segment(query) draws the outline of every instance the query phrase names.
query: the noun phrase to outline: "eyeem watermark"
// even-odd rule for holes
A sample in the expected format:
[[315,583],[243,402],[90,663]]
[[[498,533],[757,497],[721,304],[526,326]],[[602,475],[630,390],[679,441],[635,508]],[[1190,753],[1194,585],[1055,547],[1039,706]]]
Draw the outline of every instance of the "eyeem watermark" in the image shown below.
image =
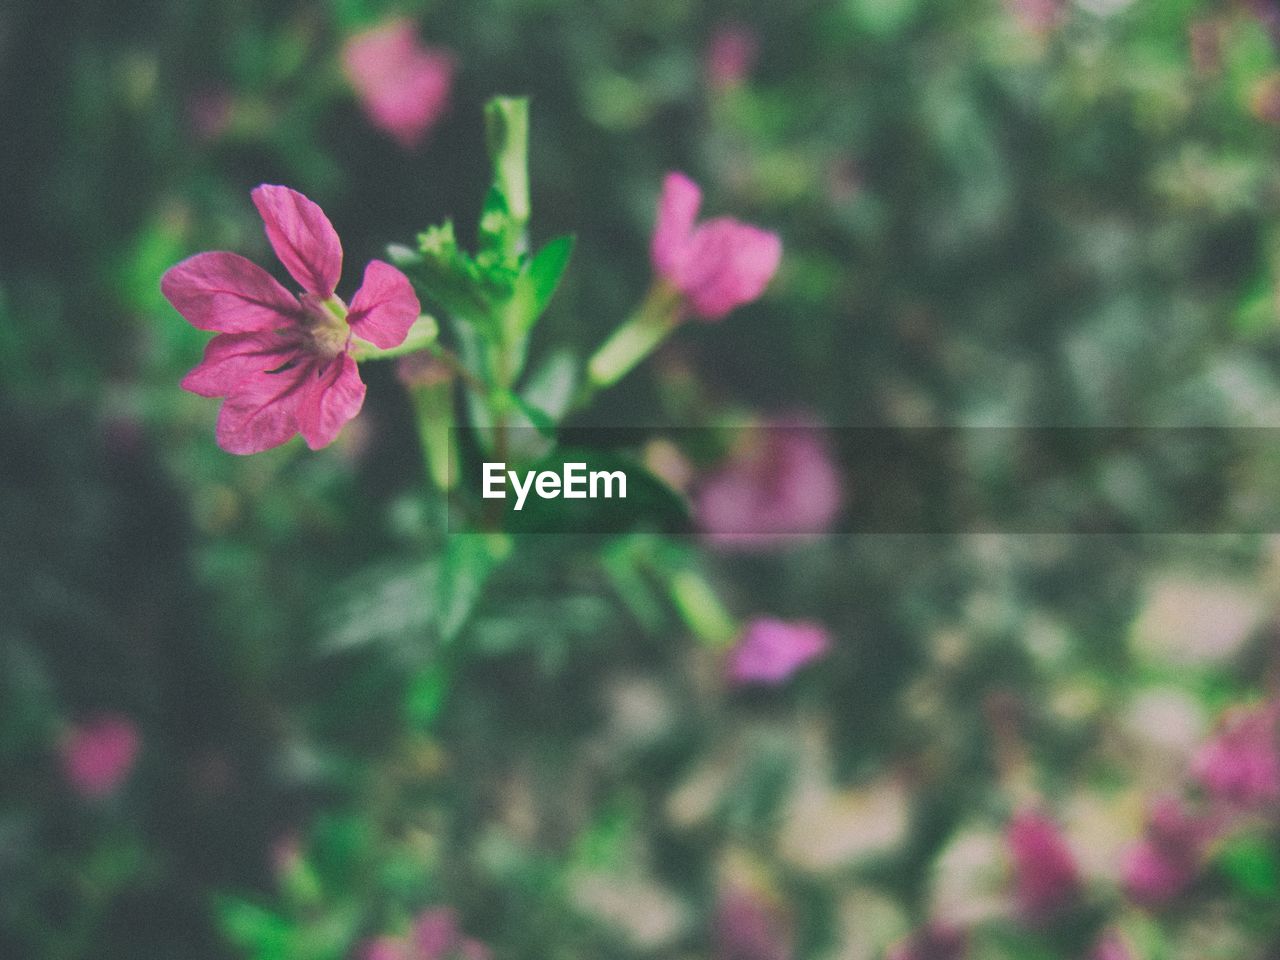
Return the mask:
[[521,511],[531,491],[542,499],[614,499],[625,499],[627,495],[627,477],[623,470],[604,470],[588,471],[586,462],[566,462],[559,473],[553,470],[527,471],[522,474],[514,470],[508,470],[504,462],[483,462],[482,467],[482,498],[487,499],[507,499],[507,481],[515,493],[514,511]]

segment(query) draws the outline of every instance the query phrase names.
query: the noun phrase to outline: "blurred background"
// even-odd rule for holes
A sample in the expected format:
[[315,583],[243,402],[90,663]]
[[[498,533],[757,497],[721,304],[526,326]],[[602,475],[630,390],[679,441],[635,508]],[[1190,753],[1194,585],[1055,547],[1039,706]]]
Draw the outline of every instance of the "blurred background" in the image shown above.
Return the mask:
[[[248,192],[260,182],[289,184],[320,203],[343,237],[346,292],[368,259],[452,215],[469,243],[488,179],[481,106],[495,93],[530,95],[533,241],[576,234],[570,270],[533,339],[532,359],[588,355],[629,313],[650,283],[649,238],[663,175],[681,169],[703,186],[708,215],[728,214],[779,232],[785,256],[766,296],[719,323],[687,323],[658,354],[580,417],[584,425],[651,425],[650,466],[698,501],[701,477],[735,470],[733,450],[680,450],[661,430],[781,416],[834,427],[956,424],[1270,427],[1280,422],[1280,327],[1277,322],[1280,191],[1280,9],[1268,0],[787,0],[766,4],[664,0],[473,0],[469,3],[12,0],[0,6],[0,958],[443,960],[465,958],[884,958],[1273,958],[1280,955],[1280,788],[1276,704],[1280,541],[1266,534],[839,536],[733,545],[686,537],[449,536],[424,472],[410,404],[391,366],[367,365],[365,411],[321,454],[293,444],[243,459],[215,447],[216,404],[177,387],[207,341],[160,297],[163,270],[196,251],[225,248],[274,265]],[[432,107],[404,117],[352,54],[353,44],[393,34],[416,51]],[[834,428],[826,448],[753,453],[747,479],[840,463],[837,504],[858,502],[858,464]],[[1171,530],[1140,466],[1119,459],[1082,481],[1120,514]],[[1271,468],[1224,474],[1190,448],[1175,455],[1193,489],[1203,467],[1222,503],[1277,497]],[[1000,497],[1000,451],[969,451]]]

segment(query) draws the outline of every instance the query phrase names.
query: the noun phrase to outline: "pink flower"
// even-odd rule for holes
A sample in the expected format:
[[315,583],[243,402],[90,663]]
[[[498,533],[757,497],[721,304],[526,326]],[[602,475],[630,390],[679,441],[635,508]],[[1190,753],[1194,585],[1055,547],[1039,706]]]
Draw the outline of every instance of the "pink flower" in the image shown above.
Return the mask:
[[313,450],[328,445],[361,408],[366,389],[350,351],[353,335],[384,349],[400,345],[421,309],[407,277],[381,260],[371,260],[349,308],[333,293],[341,272],[342,250],[337,234],[321,208],[301,194],[286,187],[261,185],[252,194],[274,251],[304,292],[295,297],[265,271],[240,255],[226,252],[200,253],[174,266],[162,277],[161,290],[173,306],[195,327],[220,333],[207,346],[203,359],[182,381],[183,388],[205,397],[225,397],[217,422],[217,441],[224,450],[241,455],[276,447],[299,432]]
[[186,105],[188,121],[196,138],[201,141],[208,142],[218,139],[230,129],[234,117],[235,101],[230,92],[220,88],[210,88],[195,94],[189,98]]
[[833,464],[821,429],[804,417],[769,420],[749,433],[747,442],[727,464],[702,483],[696,494],[694,512],[699,528],[716,544],[732,548],[766,548],[827,530],[838,515],[843,500],[839,474]]
[[1257,809],[1280,800],[1280,742],[1277,738],[1277,722],[1280,718],[1280,706],[1269,705],[1261,708],[1233,711],[1227,714],[1216,736],[1201,749],[1192,761],[1191,774],[1217,800],[1245,809]]
[[127,777],[134,765],[140,746],[140,738],[133,722],[126,717],[112,714],[99,716],[70,730],[60,743],[60,759],[64,775],[73,788],[82,796],[89,798],[102,798],[115,792]]
[[932,923],[893,948],[886,955],[886,960],[962,960],[966,953],[967,938],[961,929],[939,923]]
[[1133,956],[1128,946],[1118,933],[1109,930],[1098,940],[1089,956],[1089,960],[1132,960]]
[[816,623],[805,621],[786,621],[764,617],[751,619],[728,656],[726,667],[729,680],[736,685],[755,684],[777,685],[788,679],[801,667],[825,654],[830,646],[830,636],[824,627]]
[[694,227],[701,200],[701,192],[697,185],[681,173],[671,173],[665,178],[651,247],[651,258],[657,273],[680,292],[695,314],[706,320],[719,319],[735,308],[759,297],[775,273],[781,259],[781,243],[776,234],[727,218],[716,218]]
[[1076,861],[1055,823],[1047,817],[1035,811],[1026,810],[1016,814],[1008,825],[1006,839],[1012,860],[1016,896],[1020,912],[1031,923],[1041,923],[1051,918],[1073,902],[1079,893],[1080,880]]
[[388,134],[407,150],[420,144],[429,130],[441,117],[447,106],[456,62],[452,53],[442,49],[425,47],[420,43],[413,23],[406,19],[396,19],[350,37],[344,45],[342,56],[345,71],[371,123]]
[[361,960],[490,960],[490,950],[482,943],[463,935],[454,910],[449,907],[436,907],[424,911],[415,919],[412,930],[408,937],[383,936],[367,942],[360,953]]
[[1199,872],[1205,846],[1216,830],[1211,819],[1188,814],[1175,798],[1162,798],[1153,808],[1149,817],[1144,838],[1125,852],[1121,864],[1122,885],[1131,899],[1146,906],[1161,906],[1184,892]]
[[759,49],[759,37],[755,30],[739,22],[728,22],[718,26],[712,36],[705,55],[705,70],[708,84],[714,91],[724,91],[740,86],[747,78],[756,61]]
[[717,960],[789,960],[793,955],[782,919],[776,911],[758,897],[744,891],[734,890],[722,897],[718,903],[714,920],[715,949],[714,956]]
[[360,960],[410,960],[408,953],[408,946],[404,941],[393,937],[382,936],[365,943],[359,954]]

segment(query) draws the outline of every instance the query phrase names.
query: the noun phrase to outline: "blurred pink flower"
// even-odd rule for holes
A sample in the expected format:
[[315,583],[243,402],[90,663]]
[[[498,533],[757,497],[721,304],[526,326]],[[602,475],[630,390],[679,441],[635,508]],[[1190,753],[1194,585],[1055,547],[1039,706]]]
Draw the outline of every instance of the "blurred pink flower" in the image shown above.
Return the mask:
[[1023,28],[1035,33],[1044,33],[1053,29],[1062,20],[1066,6],[1065,0],[1005,0],[1007,9]]
[[140,738],[134,723],[126,717],[114,714],[103,714],[74,727],[65,735],[60,744],[60,758],[64,776],[76,792],[87,798],[100,798],[114,793],[128,776],[134,765],[140,746]]
[[421,45],[413,22],[406,19],[396,19],[350,37],[345,43],[342,54],[344,69],[371,123],[388,134],[404,148],[412,149],[421,143],[429,130],[440,118],[447,107],[456,61],[451,51]]
[[886,955],[886,960],[962,960],[967,951],[967,938],[961,929],[945,924],[933,923],[913,934],[903,942],[890,949]]
[[1122,884],[1127,894],[1136,902],[1149,907],[1161,906],[1184,892],[1199,871],[1206,845],[1216,831],[1212,819],[1188,813],[1177,799],[1167,797],[1157,801],[1149,816],[1144,838],[1128,849],[1122,857],[1121,868]]
[[768,420],[751,431],[742,450],[701,484],[695,496],[694,512],[699,529],[715,544],[732,548],[765,548],[784,544],[797,536],[814,535],[827,530],[838,515],[843,500],[840,479],[829,452],[822,429],[803,417]]
[[738,87],[747,79],[756,61],[759,50],[759,35],[752,27],[739,22],[726,22],[718,26],[712,35],[705,54],[705,71],[708,84],[711,89],[718,92]]
[[195,328],[220,332],[207,346],[203,359],[182,381],[183,388],[205,397],[225,397],[218,419],[217,440],[222,449],[239,454],[255,453],[277,446],[299,432],[313,450],[329,444],[362,407],[366,389],[350,351],[353,334],[383,349],[400,345],[419,313],[420,305],[406,276],[380,260],[370,260],[349,311],[333,291],[341,273],[342,249],[336,232],[320,207],[301,194],[283,186],[261,185],[252,194],[274,251],[304,292],[296,298],[263,269],[233,252],[198,253],[168,270],[160,282],[163,294]]
[[1133,960],[1132,953],[1120,935],[1113,931],[1107,931],[1097,942],[1089,956],[1089,960]]
[[713,956],[718,960],[789,960],[793,955],[788,936],[779,913],[759,897],[742,890],[733,890],[720,897],[714,920],[715,950]]
[[1014,815],[1007,828],[1006,839],[1013,865],[1015,893],[1020,913],[1029,922],[1042,923],[1060,912],[1075,900],[1081,890],[1078,866],[1057,825],[1049,818],[1034,810],[1024,810]]
[[825,627],[810,621],[787,621],[761,616],[752,620],[745,627],[735,646],[729,651],[726,667],[729,680],[736,685],[756,684],[777,685],[787,680],[801,667],[825,654],[830,648],[830,636]]
[[186,110],[189,122],[196,139],[207,142],[216,140],[229,130],[234,116],[235,101],[230,92],[221,88],[209,88],[193,94],[187,101]]
[[724,217],[712,219],[694,227],[701,200],[701,190],[689,178],[676,171],[665,177],[651,248],[652,262],[658,274],[678,290],[696,315],[706,320],[720,319],[736,307],[754,300],[761,295],[776,271],[781,257],[781,242],[776,234]]
[[449,907],[435,907],[424,911],[415,919],[411,933],[406,937],[382,936],[366,942],[359,954],[360,960],[490,960],[491,955],[487,946],[464,935],[458,923],[456,911]]
[[359,952],[359,960],[410,960],[407,944],[402,940],[396,938],[383,936],[367,942]]
[[1192,775],[1214,799],[1246,809],[1256,809],[1280,800],[1280,741],[1277,737],[1277,725],[1280,720],[1280,704],[1270,704],[1265,706],[1231,711],[1225,716],[1218,732],[1194,757],[1191,769]]

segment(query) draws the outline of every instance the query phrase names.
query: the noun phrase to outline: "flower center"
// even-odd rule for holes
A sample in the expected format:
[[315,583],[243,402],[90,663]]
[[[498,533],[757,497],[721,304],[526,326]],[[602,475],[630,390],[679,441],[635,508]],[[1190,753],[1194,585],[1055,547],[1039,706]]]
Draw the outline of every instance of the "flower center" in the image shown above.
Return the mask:
[[314,354],[326,360],[332,359],[345,350],[350,338],[350,328],[346,320],[347,307],[335,294],[324,301],[314,294],[307,292],[299,296],[303,307],[303,322],[307,337],[307,345]]

